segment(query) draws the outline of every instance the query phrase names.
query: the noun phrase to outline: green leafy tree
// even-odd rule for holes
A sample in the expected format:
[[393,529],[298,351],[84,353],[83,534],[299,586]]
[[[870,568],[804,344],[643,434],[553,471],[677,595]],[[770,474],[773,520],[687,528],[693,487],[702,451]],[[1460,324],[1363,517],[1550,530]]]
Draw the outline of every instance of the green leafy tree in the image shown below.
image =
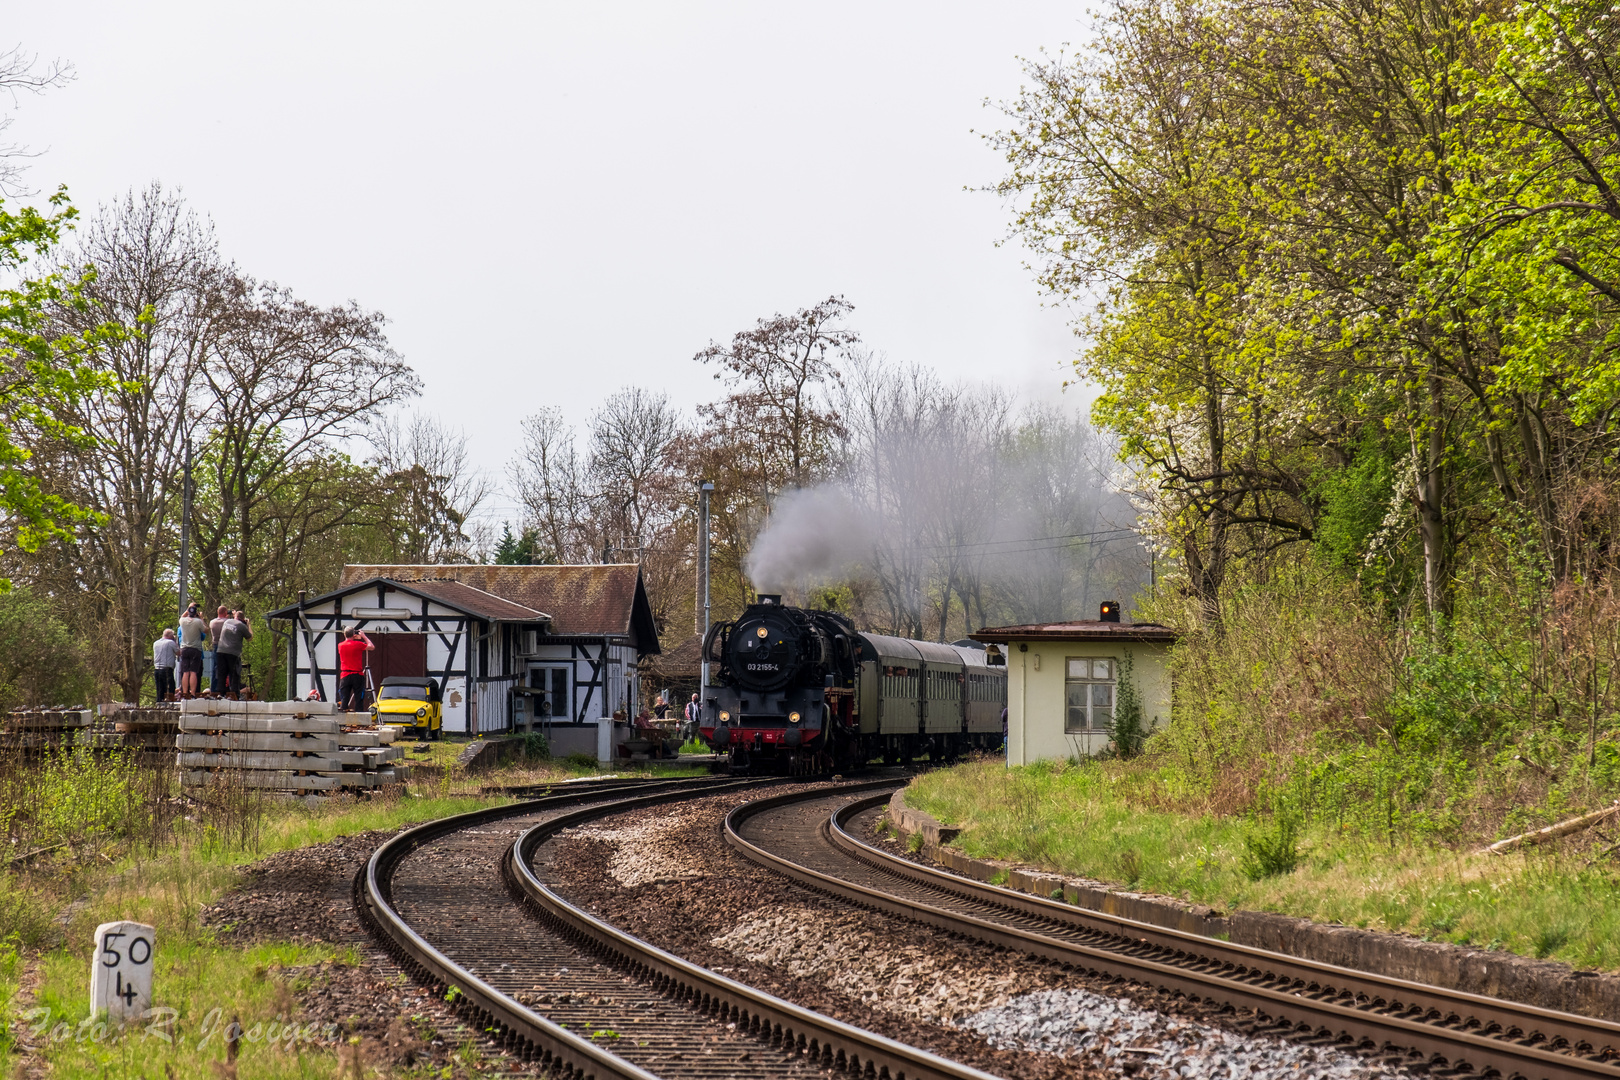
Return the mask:
[[27,207],[11,211],[0,201],[0,267],[14,281],[0,290],[0,508],[9,520],[13,544],[24,552],[34,553],[49,539],[71,543],[78,527],[95,522],[97,516],[56,493],[40,474],[29,445],[44,440],[89,452],[96,436],[63,418],[86,398],[115,384],[94,362],[99,350],[126,332],[113,323],[99,323],[79,331],[61,331],[51,314],[60,308],[86,309],[84,290],[93,275],[92,270],[39,272],[36,268],[46,262],[77,214],[61,189],[50,200],[48,212]]
[[0,596],[0,709],[49,706],[87,702],[92,686],[81,640],[67,627],[54,603],[20,586]]
[[509,522],[503,522],[502,535],[496,545],[494,562],[498,565],[533,565],[542,561],[538,531],[532,528],[523,528],[520,534],[513,534]]

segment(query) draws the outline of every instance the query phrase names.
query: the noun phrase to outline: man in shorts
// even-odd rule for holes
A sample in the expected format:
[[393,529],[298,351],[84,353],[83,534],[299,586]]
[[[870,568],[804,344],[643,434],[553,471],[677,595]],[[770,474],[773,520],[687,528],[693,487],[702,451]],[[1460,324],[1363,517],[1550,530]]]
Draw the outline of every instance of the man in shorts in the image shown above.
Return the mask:
[[240,694],[242,687],[241,655],[244,641],[252,639],[252,633],[243,610],[237,610],[224,620],[215,641],[215,691],[235,697]]
[[191,603],[179,621],[180,647],[179,651],[180,673],[179,698],[195,698],[200,691],[203,649],[208,640],[208,625],[201,617],[199,604]]
[[345,638],[337,647],[339,659],[340,677],[338,689],[338,702],[340,709],[351,712],[366,710],[365,653],[376,648],[369,638],[357,627],[351,627],[345,633]]

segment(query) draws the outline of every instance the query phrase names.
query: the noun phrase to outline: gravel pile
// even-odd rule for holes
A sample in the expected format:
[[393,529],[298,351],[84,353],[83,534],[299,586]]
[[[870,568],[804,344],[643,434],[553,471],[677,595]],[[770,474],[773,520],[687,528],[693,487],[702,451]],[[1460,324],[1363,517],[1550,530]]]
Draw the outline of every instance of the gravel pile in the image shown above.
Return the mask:
[[1282,1080],[1286,1077],[1315,1080],[1366,1080],[1403,1074],[1336,1050],[1309,1047],[1261,1036],[1246,1036],[1140,1008],[1127,998],[1109,998],[1079,989],[1046,991],[1025,995],[956,1021],[959,1027],[977,1033],[997,1048],[1035,1051],[1076,1059],[1104,1069],[1169,1080]]
[[947,1023],[965,1015],[1003,1005],[1031,987],[1030,973],[1014,971],[1002,963],[986,964],[984,954],[957,948],[933,946],[894,935],[887,926],[875,925],[871,913],[847,911],[833,915],[800,905],[757,911],[709,943],[755,963],[769,964],[797,978],[812,979],[876,1009],[929,1022]]
[[594,824],[564,831],[561,836],[573,839],[596,841],[612,846],[613,852],[608,861],[608,872],[620,884],[627,887],[687,880],[706,876],[707,865],[700,855],[685,845],[674,841],[675,835],[690,830],[696,820],[712,826],[711,814],[702,807],[679,804],[659,809],[657,814],[636,820],[617,819],[618,825]]

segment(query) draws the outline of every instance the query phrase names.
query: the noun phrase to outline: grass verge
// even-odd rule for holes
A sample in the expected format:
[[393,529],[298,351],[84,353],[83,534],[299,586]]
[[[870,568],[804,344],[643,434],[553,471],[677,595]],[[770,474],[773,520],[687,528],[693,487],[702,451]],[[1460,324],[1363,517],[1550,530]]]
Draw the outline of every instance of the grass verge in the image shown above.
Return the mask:
[[[319,805],[265,803],[257,827],[232,839],[200,822],[186,821],[159,845],[108,842],[86,863],[71,849],[20,872],[0,876],[0,912],[23,913],[23,924],[0,932],[0,1000],[10,1031],[0,1037],[0,1071],[9,1076],[20,1066],[13,1034],[37,1048],[38,1063],[59,1077],[183,1077],[216,1075],[278,1077],[336,1077],[346,1068],[332,1045],[337,1033],[298,1016],[298,994],[322,974],[359,964],[359,957],[336,946],[272,943],[244,947],[223,943],[198,921],[201,911],[236,884],[242,866],[271,853],[317,844],[345,835],[398,827],[505,801],[450,790],[456,785],[441,781],[434,790],[366,801],[335,799]],[[88,986],[93,928],[100,922],[129,918],[155,926],[154,1005],[163,1010],[156,1020],[118,1032],[88,1017]],[[228,1070],[226,1038],[231,1023],[240,1022],[239,1058]],[[24,970],[34,967],[33,994],[18,994]]]
[[955,846],[976,857],[1012,860],[1231,910],[1242,907],[1565,961],[1579,968],[1620,969],[1620,878],[1610,862],[1594,859],[1577,843],[1486,857],[1413,837],[1384,842],[1318,822],[1309,824],[1183,813],[1145,807],[1137,789],[1153,781],[1130,761],[1050,762],[1010,769],[998,760],[986,759],[918,776],[907,793],[908,804],[962,829]]

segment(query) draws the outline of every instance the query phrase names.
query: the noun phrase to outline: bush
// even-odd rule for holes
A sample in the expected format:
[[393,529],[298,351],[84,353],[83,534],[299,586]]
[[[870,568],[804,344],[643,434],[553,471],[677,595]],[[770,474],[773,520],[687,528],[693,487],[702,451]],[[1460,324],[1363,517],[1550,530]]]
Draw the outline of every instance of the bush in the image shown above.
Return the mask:
[[81,704],[89,701],[93,684],[80,641],[58,617],[56,605],[26,589],[16,588],[0,594],[0,710],[22,707]]
[[1210,629],[1192,600],[1163,589],[1140,616],[1185,630],[1171,656],[1174,689],[1171,724],[1153,737],[1144,754],[1147,765],[1175,772],[1178,810],[1240,816],[1265,805],[1260,796],[1298,757],[1313,758],[1320,747],[1374,742],[1387,722],[1387,705],[1399,662],[1391,629],[1362,599],[1357,583],[1346,573],[1306,558],[1262,584],[1235,588],[1225,604],[1223,626]]
[[1298,846],[1298,826],[1294,816],[1285,814],[1275,817],[1271,829],[1252,831],[1245,839],[1245,852],[1240,863],[1241,871],[1252,881],[1293,873],[1300,861]]
[[1595,782],[1607,786],[1613,786],[1620,783],[1620,747],[1613,742],[1605,740],[1597,743],[1593,750],[1592,776]]
[[1133,678],[1133,656],[1127,649],[1118,664],[1117,694],[1114,717],[1107,730],[1117,756],[1122,759],[1134,758],[1140,753],[1148,734],[1144,720],[1141,693]]
[[584,753],[575,753],[567,756],[564,761],[567,765],[577,768],[595,768],[598,764],[597,759],[592,755]]
[[549,745],[544,735],[537,732],[530,732],[523,735],[521,742],[521,752],[523,757],[528,760],[541,760],[549,758]]

